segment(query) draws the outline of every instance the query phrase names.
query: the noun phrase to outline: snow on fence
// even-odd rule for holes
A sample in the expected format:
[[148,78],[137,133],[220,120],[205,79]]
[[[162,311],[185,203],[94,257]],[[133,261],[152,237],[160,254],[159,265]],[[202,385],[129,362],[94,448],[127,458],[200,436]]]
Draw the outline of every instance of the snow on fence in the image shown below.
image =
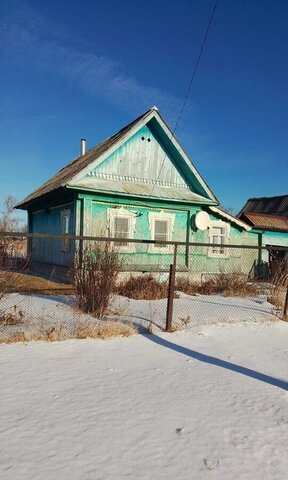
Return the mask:
[[64,235],[5,233],[0,234],[0,335],[0,341],[36,339],[51,339],[92,336],[99,336],[109,326],[109,330],[124,335],[137,331],[150,333],[159,330],[173,331],[212,323],[264,322],[287,317],[287,249],[283,249],[285,255],[272,275],[269,259],[273,257],[273,250],[257,246],[207,244],[143,240],[139,239],[91,237]]

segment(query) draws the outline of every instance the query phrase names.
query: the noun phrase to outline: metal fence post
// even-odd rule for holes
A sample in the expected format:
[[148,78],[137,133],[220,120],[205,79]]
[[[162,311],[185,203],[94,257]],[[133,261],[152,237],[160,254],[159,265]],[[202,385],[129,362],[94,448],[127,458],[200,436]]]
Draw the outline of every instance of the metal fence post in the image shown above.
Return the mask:
[[177,256],[177,244],[175,244],[174,247],[174,253],[173,264],[170,264],[169,275],[168,297],[167,302],[166,326],[166,331],[171,333],[172,329],[173,306],[175,287],[176,266]]
[[283,313],[283,320],[288,320],[287,314],[288,306],[288,284],[287,287],[285,299]]

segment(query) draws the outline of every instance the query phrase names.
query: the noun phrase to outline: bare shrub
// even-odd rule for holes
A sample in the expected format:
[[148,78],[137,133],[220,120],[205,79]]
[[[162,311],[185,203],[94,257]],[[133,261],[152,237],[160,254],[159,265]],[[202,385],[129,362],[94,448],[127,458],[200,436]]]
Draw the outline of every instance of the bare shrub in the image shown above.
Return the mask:
[[285,301],[288,285],[288,278],[287,259],[283,259],[278,265],[277,269],[274,275],[272,280],[272,284],[271,293],[268,299],[268,301],[274,305],[280,311],[284,310]]
[[107,310],[109,302],[115,290],[116,281],[121,265],[121,261],[118,253],[109,242],[102,243],[98,242],[89,243],[82,251],[77,251],[75,256],[74,271],[74,279],[78,308],[85,313],[89,313],[96,317],[102,318],[105,314]]
[[79,339],[94,338],[106,339],[111,337],[118,336],[127,337],[136,334],[136,330],[132,325],[128,325],[121,322],[106,322],[95,324],[81,324],[76,327],[75,334],[75,338]]
[[140,299],[153,300],[167,298],[168,292],[168,288],[167,283],[158,282],[151,274],[143,276],[135,277],[131,275],[127,280],[123,281],[118,285],[116,290],[119,295],[125,296],[129,298],[136,299]]
[[[25,251],[26,242],[20,239],[9,236],[0,237],[0,266],[7,266],[13,258],[15,260],[18,255],[22,256],[22,249],[24,253]],[[7,196],[4,201],[4,209],[0,209],[0,232],[10,232],[14,231],[19,230],[19,220],[15,217],[14,212],[14,206],[17,202],[15,198],[11,196]]]
[[192,282],[189,278],[182,276],[180,276],[176,278],[175,287],[176,290],[181,291],[187,294],[191,295],[195,295],[200,293],[201,288],[201,284],[196,282]]
[[16,283],[15,280],[15,272],[3,270],[4,271],[0,271],[0,326],[4,326],[15,325],[19,324],[24,323],[24,315],[22,311],[15,305],[12,311],[7,309],[3,304],[4,299],[9,292],[13,291],[17,291],[17,288],[21,288],[21,285],[24,285],[25,281],[20,273],[18,274]]
[[212,293],[219,293],[225,296],[254,296],[258,294],[257,290],[256,285],[247,282],[246,277],[241,274],[237,273],[226,274],[222,273],[208,279],[203,285],[203,293],[211,294]]
[[176,282],[176,289],[191,295],[201,294],[206,295],[217,294],[221,294],[225,296],[254,296],[258,294],[256,285],[248,282],[245,276],[239,273],[236,272],[232,273],[222,273],[215,275],[208,275],[207,280],[200,284],[183,277],[178,278]]

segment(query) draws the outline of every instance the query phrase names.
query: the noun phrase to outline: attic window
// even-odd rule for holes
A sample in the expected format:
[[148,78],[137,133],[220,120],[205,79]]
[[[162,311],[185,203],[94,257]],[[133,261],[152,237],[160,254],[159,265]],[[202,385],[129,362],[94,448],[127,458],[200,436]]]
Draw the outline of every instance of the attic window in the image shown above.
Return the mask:
[[152,140],[149,138],[147,138],[147,141],[150,142]]
[[144,141],[145,139],[144,135],[143,137],[142,135],[141,140]]

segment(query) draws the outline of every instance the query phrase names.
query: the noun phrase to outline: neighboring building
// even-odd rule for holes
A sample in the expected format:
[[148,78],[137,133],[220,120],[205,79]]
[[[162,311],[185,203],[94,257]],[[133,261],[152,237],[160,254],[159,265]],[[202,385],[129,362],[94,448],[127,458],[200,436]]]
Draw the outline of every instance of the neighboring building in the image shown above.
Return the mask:
[[[247,224],[220,210],[217,206],[219,202],[174,136],[155,106],[118,132],[87,152],[82,141],[82,155],[74,160],[16,206],[28,210],[28,227],[30,233],[72,234],[117,237],[124,238],[119,247],[124,256],[127,269],[137,269],[141,271],[167,270],[172,258],[171,248],[162,244],[154,245],[134,244],[124,241],[128,238],[224,244],[258,244],[258,238]],[[185,249],[179,254],[183,256],[183,270],[197,272],[221,272],[221,265],[230,266],[231,271],[238,270],[247,273],[251,270],[251,255],[248,262],[242,251],[213,246],[209,248],[197,247],[189,255]],[[49,274],[52,270],[56,273],[58,267],[69,269],[73,260],[74,246],[70,240],[33,239],[31,259],[35,268]],[[207,225],[200,229],[195,225],[195,218],[200,211],[205,211]],[[258,253],[254,252],[255,260]]]
[[254,198],[249,199],[238,214],[237,217],[252,227],[254,231],[259,234],[260,242],[262,246],[273,247],[270,254],[265,250],[262,260],[269,263],[272,275],[278,267],[280,263],[284,261],[288,254],[282,247],[288,247],[288,195],[281,196]]

